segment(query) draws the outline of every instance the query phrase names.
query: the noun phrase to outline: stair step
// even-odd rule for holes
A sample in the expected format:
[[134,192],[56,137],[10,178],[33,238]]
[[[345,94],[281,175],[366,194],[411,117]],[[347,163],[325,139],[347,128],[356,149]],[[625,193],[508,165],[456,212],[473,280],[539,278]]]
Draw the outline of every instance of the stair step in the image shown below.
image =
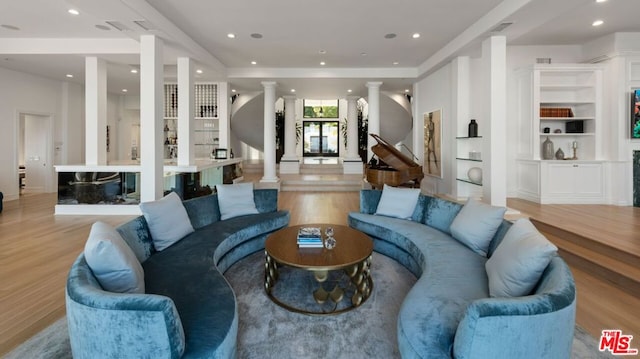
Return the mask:
[[[603,244],[588,238],[536,220],[532,218],[531,220],[541,232],[553,243],[559,248],[559,252],[561,256],[568,264],[615,285],[630,294],[636,296],[640,296],[640,259],[630,263],[625,260],[621,260],[621,256],[626,257],[634,257],[634,255],[611,247],[608,250],[602,251]],[[623,253],[625,255],[615,255],[617,254]]]
[[333,164],[313,165],[305,164],[300,167],[300,174],[343,174],[343,169],[342,165],[338,164]]

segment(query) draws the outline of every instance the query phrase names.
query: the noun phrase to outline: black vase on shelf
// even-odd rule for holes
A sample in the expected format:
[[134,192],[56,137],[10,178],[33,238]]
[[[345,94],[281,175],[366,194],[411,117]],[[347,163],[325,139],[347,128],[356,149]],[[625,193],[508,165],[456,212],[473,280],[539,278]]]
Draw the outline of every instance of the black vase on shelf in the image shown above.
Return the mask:
[[468,126],[468,137],[478,137],[478,125],[475,119],[471,119],[471,120]]

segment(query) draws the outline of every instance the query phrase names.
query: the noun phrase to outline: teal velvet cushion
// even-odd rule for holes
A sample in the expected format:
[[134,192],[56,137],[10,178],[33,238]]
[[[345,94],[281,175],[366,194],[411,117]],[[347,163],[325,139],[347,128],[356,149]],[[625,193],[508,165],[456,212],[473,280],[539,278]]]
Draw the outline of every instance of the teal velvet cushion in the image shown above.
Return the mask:
[[557,247],[548,241],[534,226],[528,219],[520,219],[513,224],[506,234],[502,242],[485,265],[489,282],[489,292],[492,297],[516,297],[528,295],[538,282],[542,273],[557,252]]
[[103,222],[95,222],[92,227],[84,249],[84,253],[87,263],[103,289],[113,292],[124,293],[145,293],[144,273],[143,268],[133,252],[114,228]]
[[154,246],[157,251],[162,251],[194,231],[188,215],[180,198],[175,192],[171,192],[166,196],[156,201],[144,202],[140,204],[140,208],[147,222]]
[[475,252],[486,257],[491,241],[502,222],[506,208],[493,206],[485,204],[470,198],[457,215],[451,224],[450,229],[452,236]]
[[451,224],[463,206],[460,204],[439,198],[435,197],[430,197],[430,199],[426,205],[423,223],[429,226],[437,229],[447,234],[451,234],[450,229]]
[[414,212],[420,193],[420,189],[404,188],[398,188],[389,186],[385,184],[383,188],[382,194],[375,213],[376,215],[380,215],[404,219],[412,219]]
[[221,220],[224,220],[244,215],[255,214],[259,213],[255,205],[254,196],[253,183],[242,183],[230,185],[216,185],[217,194],[221,217]]

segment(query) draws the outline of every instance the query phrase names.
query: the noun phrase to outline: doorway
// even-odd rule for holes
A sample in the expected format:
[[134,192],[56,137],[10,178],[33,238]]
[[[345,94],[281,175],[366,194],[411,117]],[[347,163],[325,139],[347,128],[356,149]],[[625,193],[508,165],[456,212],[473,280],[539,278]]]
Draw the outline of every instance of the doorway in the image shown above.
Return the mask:
[[38,193],[51,192],[53,172],[53,166],[50,148],[52,139],[52,116],[39,114],[25,113],[19,113],[18,160],[19,192],[21,194],[25,192],[34,193]]
[[303,157],[339,157],[339,121],[303,121]]

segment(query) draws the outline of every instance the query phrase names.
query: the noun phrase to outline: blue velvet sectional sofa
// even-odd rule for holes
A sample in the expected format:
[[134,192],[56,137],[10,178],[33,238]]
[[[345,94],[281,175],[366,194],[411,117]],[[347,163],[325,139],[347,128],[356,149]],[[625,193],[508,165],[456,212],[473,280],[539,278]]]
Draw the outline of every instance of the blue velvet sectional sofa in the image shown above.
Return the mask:
[[116,228],[142,264],[146,289],[144,294],[122,294],[104,291],[89,267],[83,253],[78,257],[69,273],[66,289],[67,315],[73,358],[230,358],[235,357],[238,322],[237,304],[234,292],[222,274],[234,263],[250,254],[264,249],[264,242],[268,234],[289,224],[289,212],[277,210],[277,189],[254,189],[254,200],[259,213],[222,220],[216,195],[195,198],[183,202],[192,225],[195,231],[173,245],[159,252],[155,251],[149,229],[143,215]]
[[[561,359],[570,357],[575,321],[576,296],[573,278],[568,267],[560,257],[555,256],[544,271],[541,278],[530,295],[512,298],[490,298],[485,264],[487,257],[477,254],[452,237],[449,227],[463,205],[437,198],[420,195],[411,220],[374,215],[382,192],[374,190],[362,190],[360,198],[360,212],[349,213],[348,221],[350,226],[373,237],[375,251],[395,259],[411,271],[419,279],[404,299],[397,321],[399,349],[403,358],[546,358]],[[495,251],[511,224],[504,220],[490,243],[488,257]]]

